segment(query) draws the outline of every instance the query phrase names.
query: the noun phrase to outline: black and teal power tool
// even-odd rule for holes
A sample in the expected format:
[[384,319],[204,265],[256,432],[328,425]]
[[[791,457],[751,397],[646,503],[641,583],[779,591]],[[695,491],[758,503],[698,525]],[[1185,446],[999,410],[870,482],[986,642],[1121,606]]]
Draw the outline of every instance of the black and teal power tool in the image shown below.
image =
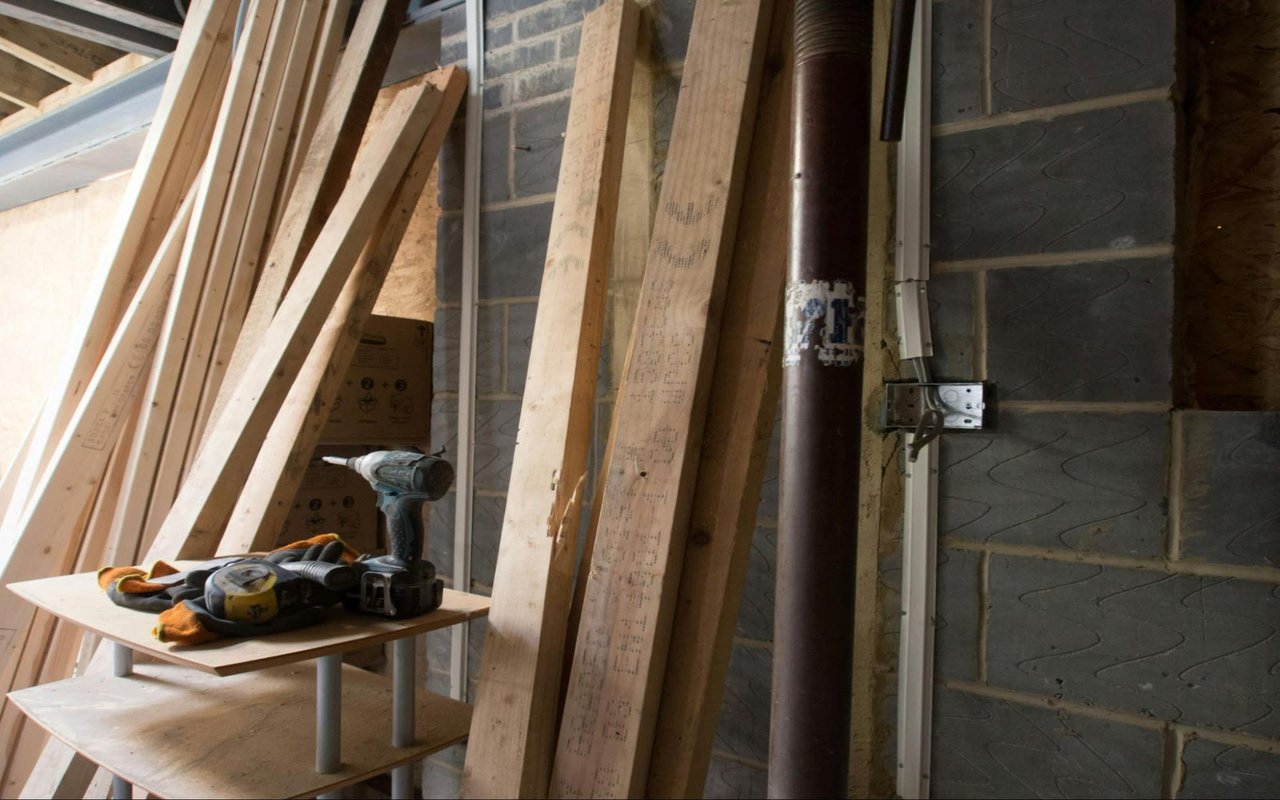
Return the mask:
[[358,585],[347,592],[343,603],[349,610],[395,618],[416,616],[438,608],[442,600],[443,582],[436,578],[434,564],[423,558],[424,536],[420,515],[423,504],[443,497],[456,476],[452,465],[439,456],[407,451],[377,451],[353,458],[323,457],[326,462],[350,468],[366,479],[377,493],[379,506],[385,518],[388,554],[383,556],[363,556],[355,563],[361,574]]

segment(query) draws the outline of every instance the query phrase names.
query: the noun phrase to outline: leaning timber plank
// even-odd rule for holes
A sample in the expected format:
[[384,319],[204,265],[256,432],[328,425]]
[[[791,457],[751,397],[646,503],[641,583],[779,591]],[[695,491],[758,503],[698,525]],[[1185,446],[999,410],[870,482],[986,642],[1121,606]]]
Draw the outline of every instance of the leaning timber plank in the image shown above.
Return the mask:
[[[192,206],[188,204],[181,210],[129,309],[93,376],[41,480],[36,487],[20,527],[21,533],[12,552],[0,553],[0,585],[57,574],[72,566],[64,561],[80,547],[74,536],[83,528],[76,520],[86,509],[99,484],[158,337],[167,294],[172,285],[182,239]],[[33,609],[25,603],[0,604],[0,629],[17,638],[25,638],[34,618]],[[1,665],[5,690],[11,689],[20,665],[12,648],[6,648],[6,659]]]
[[[350,12],[351,0],[328,0],[324,12],[324,18],[308,66],[307,84],[298,111],[298,122],[290,144],[279,206],[292,194],[293,187],[304,163],[326,101],[337,64],[346,21]],[[275,218],[284,209],[273,210],[273,231]]]
[[[263,119],[265,124],[257,173],[248,200],[244,202],[243,229],[236,247],[234,269],[222,310],[196,417],[191,446],[188,452],[187,463],[194,459],[194,451],[210,416],[245,315],[262,256],[271,207],[283,176],[285,150],[295,127],[299,101],[322,12],[321,3],[303,4],[280,74],[275,103],[268,107],[265,102],[266,92],[259,91],[249,115],[251,120]],[[256,140],[259,132],[246,134]]]
[[7,52],[0,51],[0,97],[25,107],[34,108],[42,99],[66,86],[68,82]]
[[[332,82],[307,153],[260,276],[224,380],[229,392],[247,367],[274,316],[292,276],[302,264],[344,187],[406,12],[407,0],[372,0],[363,4]],[[216,422],[229,399],[229,393],[216,403],[212,417]]]
[[[208,337],[204,333],[216,325],[230,270],[228,259],[215,259],[224,219],[244,217],[227,203],[232,191],[253,177],[240,170],[237,157],[248,123],[248,116],[278,6],[277,0],[252,0],[237,47],[228,87],[222,100],[205,168],[196,195],[196,206],[182,254],[184,267],[172,296],[171,310],[156,358],[158,368],[179,375],[173,387],[174,397],[149,398],[144,414],[144,436],[152,436],[156,426],[164,426],[165,432],[142,529],[143,540],[153,537],[177,492],[195,410],[188,387],[194,379],[197,396],[207,362]],[[161,417],[156,410],[167,405],[168,417]]]
[[[75,573],[93,570],[101,566],[110,526],[111,515],[124,475],[124,465],[127,458],[127,443],[131,437],[140,397],[136,397],[111,458],[89,515],[80,549],[73,564],[67,571]],[[13,706],[7,706],[0,714],[0,728],[6,724],[5,715],[14,714],[20,717],[12,738],[17,745],[8,755],[4,776],[0,783],[0,797],[16,797],[29,777],[44,747],[48,737]],[[46,653],[37,679],[29,683],[15,682],[15,689],[66,679],[72,675],[82,637],[80,627],[63,620],[56,620],[51,635],[43,636],[43,642],[37,645],[39,651]],[[0,741],[9,741],[8,733],[0,731]]]
[[[257,456],[219,546],[218,553],[239,553],[264,550],[274,547],[335,400],[344,383],[363,330],[400,245],[454,115],[467,87],[463,71],[448,67],[427,77],[442,95],[443,105],[427,132],[421,148],[402,183],[385,220],[368,245],[323,327]],[[383,90],[387,93],[402,90],[403,83]]]
[[400,92],[378,130],[356,161],[352,176],[248,366],[234,388],[223,413],[211,430],[150,550],[161,556],[191,558],[206,557],[215,550],[244,478],[303,363],[311,344],[322,328],[358,258],[424,138],[428,125],[443,106],[441,94],[423,77],[418,85]]
[[635,325],[635,336],[615,410],[617,422],[560,732],[551,784],[553,797],[615,797],[644,795],[688,523],[725,287],[734,240],[771,5],[770,0],[705,0],[696,7],[663,185]]
[[781,364],[775,344],[787,262],[790,184],[791,40],[792,0],[775,0],[768,50],[725,305],[704,434],[678,596],[645,796],[668,798],[701,797],[706,778],[745,577],[779,390]]
[[186,192],[184,163],[202,160],[202,149],[183,145],[191,116],[204,116],[209,101],[203,91],[206,75],[224,73],[236,17],[230,4],[207,2],[192,6],[186,30],[173,57],[173,63],[154,118],[121,201],[121,210],[107,239],[103,262],[85,296],[89,298],[81,323],[68,339],[79,344],[67,354],[50,384],[49,398],[33,430],[29,459],[23,460],[5,516],[0,539],[0,549],[11,547],[15,529],[31,489],[78,402],[128,300],[128,289],[135,264],[148,263],[159,241],[154,232],[166,230],[173,211]]
[[613,0],[585,16],[539,304],[530,353],[530,383],[526,385],[495,577],[493,602],[477,686],[476,710],[460,789],[464,797],[546,797],[551,765],[578,520],[584,494],[598,362],[603,330],[608,265],[614,233],[639,17],[638,7],[629,0]]
[[60,33],[9,17],[0,17],[0,50],[10,54],[69,83],[86,83],[93,78],[96,70],[123,55],[121,51],[72,36]]
[[[608,363],[613,377],[625,374],[635,310],[646,264],[656,197],[653,175],[655,137],[654,116],[654,61],[652,26],[644,23],[647,5],[642,4],[642,21],[637,42],[619,190],[617,218],[608,278],[607,327],[602,358]],[[593,472],[594,486],[589,519],[584,531],[577,574],[584,576],[590,565],[604,484],[600,476],[607,473],[616,416],[611,414],[605,449]],[[586,584],[585,578],[575,581],[565,634],[565,652],[562,670],[560,707],[566,692]]]
[[[226,124],[216,132],[211,154],[215,164],[224,155],[233,163],[225,180],[220,175],[207,182],[211,189],[200,226],[189,239],[192,248],[187,255],[197,264],[208,264],[197,272],[206,276],[186,347],[186,353],[171,410],[159,474],[153,488],[153,510],[149,512],[147,530],[156,530],[176,489],[183,465],[198,433],[198,406],[207,378],[228,298],[241,291],[247,292],[254,276],[236,257],[262,163],[262,157],[272,121],[271,111],[277,101],[302,5],[286,2],[258,5],[260,17],[251,18],[244,32],[244,71],[233,79],[221,123]],[[258,30],[254,26],[263,22],[261,42],[250,42]],[[231,96],[243,90],[242,99]]]

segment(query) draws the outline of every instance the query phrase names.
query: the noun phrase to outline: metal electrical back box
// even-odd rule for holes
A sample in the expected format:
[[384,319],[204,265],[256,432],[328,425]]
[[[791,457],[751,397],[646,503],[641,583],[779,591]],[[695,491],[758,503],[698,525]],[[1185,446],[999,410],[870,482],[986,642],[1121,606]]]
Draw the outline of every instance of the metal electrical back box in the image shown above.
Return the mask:
[[413,319],[372,315],[367,324],[341,390],[336,399],[321,440],[321,444],[350,444],[395,446],[404,445],[425,445],[430,439],[430,419],[433,327],[431,323]]

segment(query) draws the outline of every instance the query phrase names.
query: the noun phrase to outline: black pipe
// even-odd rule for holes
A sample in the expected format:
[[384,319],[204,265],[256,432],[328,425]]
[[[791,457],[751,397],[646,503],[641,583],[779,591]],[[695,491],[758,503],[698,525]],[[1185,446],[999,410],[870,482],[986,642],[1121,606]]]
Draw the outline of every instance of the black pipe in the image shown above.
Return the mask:
[[865,306],[867,194],[871,96],[870,63],[873,0],[797,0],[793,108],[793,178],[788,285],[785,302],[783,438],[768,793],[770,798],[846,796],[848,776],[854,594],[861,411],[863,312]]
[[889,41],[888,61],[882,110],[880,140],[888,142],[900,142],[902,130],[916,7],[916,0],[894,0]]

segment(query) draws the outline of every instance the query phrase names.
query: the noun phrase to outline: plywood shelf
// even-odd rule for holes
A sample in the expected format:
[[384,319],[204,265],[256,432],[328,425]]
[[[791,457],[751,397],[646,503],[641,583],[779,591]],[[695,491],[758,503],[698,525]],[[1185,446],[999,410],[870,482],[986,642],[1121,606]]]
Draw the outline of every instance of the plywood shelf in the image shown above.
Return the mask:
[[489,598],[445,589],[442,606],[431,613],[405,620],[393,620],[332,609],[324,622],[301,630],[253,638],[225,639],[194,647],[181,647],[160,643],[149,634],[156,616],[116,606],[102,593],[92,572],[10,584],[7,588],[18,596],[63,619],[160,660],[221,676],[230,676],[357,649],[458,624],[488,614]]
[[163,663],[139,664],[132,676],[89,675],[17,691],[8,695],[30,718],[89,759],[155,796],[223,798],[313,796],[362,781],[461,741],[468,733],[471,711],[469,705],[429,693],[418,692],[417,737],[412,748],[391,747],[391,688],[388,680],[349,666],[343,669],[342,768],[336,773],[321,775],[314,772],[315,713],[315,671],[311,664],[291,664],[224,679]]

